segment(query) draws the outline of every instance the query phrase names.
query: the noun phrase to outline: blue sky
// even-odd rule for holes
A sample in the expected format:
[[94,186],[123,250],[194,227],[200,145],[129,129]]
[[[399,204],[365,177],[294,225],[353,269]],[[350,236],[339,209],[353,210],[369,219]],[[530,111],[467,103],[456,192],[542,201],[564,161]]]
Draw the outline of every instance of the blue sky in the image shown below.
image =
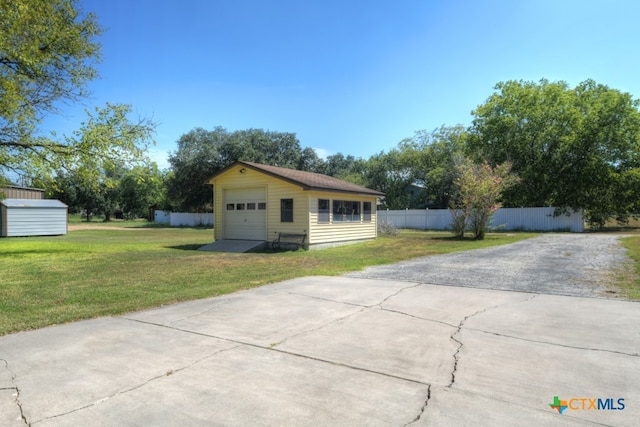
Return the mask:
[[[164,168],[168,152],[176,150],[178,137],[196,127],[211,129],[219,125],[230,131],[252,128],[295,133],[303,147],[313,147],[322,155],[341,153],[366,158],[381,151],[388,151],[418,130],[472,123],[471,111],[490,96],[496,83],[512,79],[566,81],[572,86],[589,78],[640,98],[640,24],[640,1],[542,0],[520,1],[462,0],[326,1],[276,0],[80,0],[82,9],[94,12],[106,30],[101,39],[104,60],[98,66],[101,78],[89,84],[93,95],[86,105],[90,107],[112,102],[131,104],[138,115],[151,117],[159,123],[152,157]],[[70,134],[84,117],[83,107],[63,106],[63,116],[47,118],[42,129]]]

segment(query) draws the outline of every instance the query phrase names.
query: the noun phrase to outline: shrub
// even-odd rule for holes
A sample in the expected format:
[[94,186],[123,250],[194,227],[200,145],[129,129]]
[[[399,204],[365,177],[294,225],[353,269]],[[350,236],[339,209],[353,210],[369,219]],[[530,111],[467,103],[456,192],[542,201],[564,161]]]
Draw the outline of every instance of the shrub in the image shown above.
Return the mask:
[[388,221],[380,221],[377,226],[379,235],[388,236],[394,236],[398,235],[399,231],[395,226],[394,224]]

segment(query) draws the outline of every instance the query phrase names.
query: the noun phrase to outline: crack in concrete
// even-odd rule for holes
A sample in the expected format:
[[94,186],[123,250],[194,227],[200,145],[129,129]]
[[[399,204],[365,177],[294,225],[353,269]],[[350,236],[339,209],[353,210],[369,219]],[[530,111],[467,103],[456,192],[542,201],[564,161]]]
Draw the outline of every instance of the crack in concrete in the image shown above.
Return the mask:
[[118,391],[88,404],[68,411],[63,413],[52,415],[36,421],[34,421],[34,424],[53,419],[63,417],[88,408],[96,406],[109,400],[116,397],[132,392],[160,379],[170,376],[190,368],[199,364],[206,360],[211,358],[221,353],[241,347],[241,344],[233,347],[218,350],[179,368],[170,370],[162,374],[152,377],[141,383],[126,389]]
[[427,396],[425,401],[416,417],[410,422],[404,425],[412,424],[420,420],[426,410],[429,401],[431,396],[431,384],[421,381],[353,365],[338,362],[295,352],[284,350],[276,347],[290,339],[301,335],[317,331],[367,310],[378,306],[404,290],[421,285],[417,285],[406,287],[388,296],[378,304],[371,306],[364,306],[305,295],[301,295],[330,302],[341,303],[347,305],[361,307],[361,309],[342,317],[335,319],[316,328],[296,333],[268,346],[226,338],[200,332],[192,331],[165,324],[159,324],[147,321],[136,319],[126,319],[128,320],[165,328],[187,333],[199,335],[260,349],[279,353],[308,360],[368,373],[394,379],[423,385],[427,387]]
[[279,341],[275,343],[270,344],[269,348],[273,349],[289,340],[289,339],[294,338],[310,333],[319,331],[329,326],[342,321],[346,319],[362,312],[369,307],[362,307],[361,309],[353,312],[349,314],[332,320],[315,328],[302,331],[296,333],[292,335],[286,337]]
[[384,298],[380,303],[373,305],[374,307],[377,306],[381,308],[382,304],[383,304],[392,298],[396,296],[409,289],[417,288],[417,287],[425,285],[422,283],[416,283],[416,284],[402,288],[399,290]]
[[27,419],[24,413],[22,403],[20,400],[20,389],[16,382],[16,376],[13,372],[9,367],[9,362],[5,359],[0,359],[0,361],[4,366],[5,370],[9,373],[11,381],[14,387],[4,387],[0,389],[5,390],[15,390],[14,396],[15,396],[14,400],[19,411],[20,417],[23,421],[25,425],[30,426],[32,425]]
[[213,306],[194,314],[189,315],[181,318],[170,321],[169,324],[171,324],[179,322],[203,315],[213,311],[217,309],[222,305],[230,303],[230,299],[226,299],[224,300],[220,300],[216,302],[217,303]]
[[328,298],[315,296],[301,293],[292,292],[288,292],[289,295],[293,295],[307,297],[313,299],[330,302],[353,306],[371,308],[380,306],[386,302],[390,299],[398,295],[404,291],[410,289],[418,287],[423,285],[423,283],[416,283],[415,285],[407,286],[400,289],[383,298],[380,302],[368,305],[336,300]]
[[370,369],[357,366],[320,358],[312,356],[276,348],[270,348],[258,345],[247,344],[253,347],[276,352],[301,358],[320,362],[334,366],[343,367],[358,371],[370,373],[386,377],[422,385],[430,387],[430,384],[419,380],[414,379]]
[[566,344],[557,343],[514,336],[506,334],[478,329],[472,328],[467,328],[467,330],[472,331],[484,333],[491,335],[497,336],[529,342],[543,344],[565,348],[580,350],[593,351],[603,352],[633,357],[640,357],[640,353],[628,353],[620,351],[606,349],[586,347],[574,346]]
[[440,320],[423,317],[404,312],[396,310],[381,307],[380,310],[393,313],[402,315],[419,320],[437,323],[441,324],[455,328],[457,328],[457,325],[447,322]]
[[[461,332],[465,322],[472,317],[486,312],[493,309],[506,305],[513,303],[508,301],[507,303],[494,305],[495,306],[486,307],[464,317],[459,323],[456,330],[451,334],[450,339],[457,343],[458,347],[453,356],[454,362],[451,374],[451,380],[449,384],[445,388],[451,388],[455,382],[458,365],[460,359],[459,355],[462,348],[464,346],[463,342],[455,337]],[[525,303],[531,300],[537,296],[537,293],[524,300],[516,302],[519,303]]]
[[328,302],[336,303],[341,304],[358,307],[372,307],[367,305],[347,302],[343,301],[337,301],[332,299],[321,297],[306,294],[291,292],[287,292],[288,295],[300,296],[304,297],[318,300]]
[[[217,339],[223,341],[234,343],[264,350],[271,351],[302,358],[316,361],[336,366],[344,367],[359,371],[371,373],[423,385],[430,386],[430,384],[417,380],[387,373],[333,361],[316,357],[294,352],[276,348],[271,345],[267,346],[255,343],[248,342],[222,337],[200,332],[188,330],[168,325],[155,323],[137,319],[128,319],[128,320],[141,323],[173,330],[186,333]],[[356,314],[352,312],[349,316]],[[365,306],[363,310],[368,309]]]
[[[335,319],[320,326],[319,327],[303,331],[297,333],[286,337],[280,341],[269,345],[272,349],[292,338],[324,329],[324,328],[360,313],[369,308],[377,308],[384,310],[381,305],[383,304],[391,298],[398,295],[405,290],[420,286],[423,284],[415,284],[417,285],[408,286],[401,289],[384,298],[378,303],[370,305],[365,305],[333,300],[328,298],[314,296],[289,292],[290,295],[296,295],[324,301],[362,308],[359,310],[342,317]],[[394,310],[386,310],[391,312]],[[427,318],[422,320],[428,320]]]
[[404,426],[407,426],[415,423],[419,421],[424,414],[427,408],[429,401],[431,397],[431,387],[430,384],[427,390],[427,396],[424,403],[416,417],[411,421],[408,423],[404,424]]

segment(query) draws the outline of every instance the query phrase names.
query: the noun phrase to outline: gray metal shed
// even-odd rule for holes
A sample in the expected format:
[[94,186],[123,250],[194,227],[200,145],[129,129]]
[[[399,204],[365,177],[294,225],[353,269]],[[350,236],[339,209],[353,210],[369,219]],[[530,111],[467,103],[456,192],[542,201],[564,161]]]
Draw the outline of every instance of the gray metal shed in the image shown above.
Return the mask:
[[68,212],[68,208],[65,204],[58,200],[44,199],[40,200],[26,199],[4,199],[0,201],[0,237],[27,236],[56,235],[62,235],[67,234]]

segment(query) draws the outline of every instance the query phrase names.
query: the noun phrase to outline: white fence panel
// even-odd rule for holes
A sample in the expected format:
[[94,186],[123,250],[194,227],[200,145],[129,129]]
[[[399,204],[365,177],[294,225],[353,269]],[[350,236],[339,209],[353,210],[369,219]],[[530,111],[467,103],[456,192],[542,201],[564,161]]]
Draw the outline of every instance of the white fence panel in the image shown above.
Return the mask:
[[[543,207],[541,208],[503,208],[498,210],[494,216],[492,227],[504,230],[564,231],[579,232],[584,231],[584,220],[581,212],[573,212],[569,215],[554,216],[555,207]],[[428,209],[426,210],[384,210],[378,211],[378,220],[382,222],[386,221],[399,228],[406,228],[440,230],[446,230],[451,229],[452,217],[449,209]]]
[[581,212],[571,212],[569,215],[563,214],[554,217],[555,207],[536,207],[534,208],[503,208],[498,210],[494,216],[492,227],[500,227],[504,224],[504,230],[529,230],[552,231],[559,231],[584,232],[584,220]]
[[170,212],[168,211],[157,210],[155,211],[154,212],[154,222],[163,223],[170,223]]
[[193,227],[200,226],[213,226],[213,213],[175,213],[171,212],[170,215],[170,224],[172,227],[183,226]]

